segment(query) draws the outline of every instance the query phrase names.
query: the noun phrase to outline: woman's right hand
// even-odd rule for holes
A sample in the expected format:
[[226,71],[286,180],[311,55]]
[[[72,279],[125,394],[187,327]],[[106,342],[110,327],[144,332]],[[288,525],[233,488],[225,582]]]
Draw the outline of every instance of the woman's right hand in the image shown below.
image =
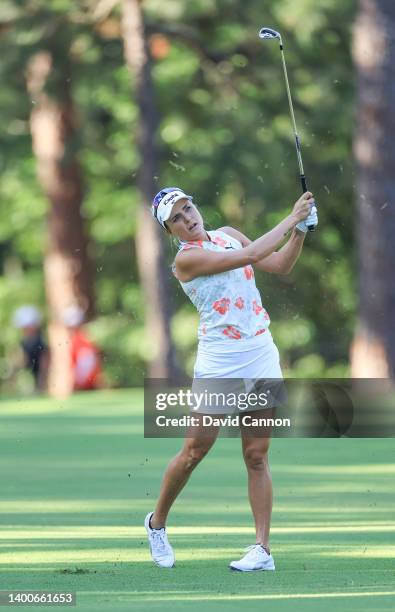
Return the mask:
[[296,224],[305,219],[309,215],[311,208],[314,203],[314,198],[312,193],[308,191],[301,196],[295,204],[291,215],[295,218],[295,224]]

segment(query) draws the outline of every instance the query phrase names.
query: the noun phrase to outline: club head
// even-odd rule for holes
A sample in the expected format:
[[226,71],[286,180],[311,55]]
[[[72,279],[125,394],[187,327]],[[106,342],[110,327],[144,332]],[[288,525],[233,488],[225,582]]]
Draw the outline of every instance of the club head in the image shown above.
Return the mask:
[[261,28],[258,34],[261,39],[279,39],[281,42],[281,37],[280,33],[271,28],[263,27],[265,28]]

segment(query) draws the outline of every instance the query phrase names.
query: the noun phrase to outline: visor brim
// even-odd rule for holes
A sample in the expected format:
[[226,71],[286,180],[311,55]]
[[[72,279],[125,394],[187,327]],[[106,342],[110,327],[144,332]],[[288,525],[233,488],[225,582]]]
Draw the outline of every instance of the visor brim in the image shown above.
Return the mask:
[[177,196],[176,196],[173,201],[171,205],[166,207],[163,213],[163,215],[158,214],[158,218],[160,218],[160,221],[163,223],[169,219],[172,213],[173,208],[175,204],[179,201],[183,199],[188,199],[186,200],[192,201],[192,196],[185,194],[181,194]]

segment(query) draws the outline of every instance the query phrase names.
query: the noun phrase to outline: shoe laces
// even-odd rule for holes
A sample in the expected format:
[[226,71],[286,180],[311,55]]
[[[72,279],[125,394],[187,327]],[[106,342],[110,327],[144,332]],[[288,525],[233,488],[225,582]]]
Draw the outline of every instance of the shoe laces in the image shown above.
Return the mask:
[[166,543],[166,533],[164,528],[163,528],[159,530],[152,530],[151,535],[154,542],[156,548],[162,551],[166,550],[167,541]]
[[264,551],[263,547],[259,544],[255,544],[248,546],[245,550],[249,558],[255,559],[259,557],[262,553]]

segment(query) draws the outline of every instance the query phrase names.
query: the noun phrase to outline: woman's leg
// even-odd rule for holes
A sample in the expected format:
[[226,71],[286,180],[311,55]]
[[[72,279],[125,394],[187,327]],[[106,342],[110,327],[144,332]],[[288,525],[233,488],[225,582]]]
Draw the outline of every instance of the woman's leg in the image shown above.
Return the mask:
[[[205,427],[199,425],[189,430],[188,435],[194,435],[186,438],[182,449],[170,462],[163,476],[159,497],[155,510],[150,522],[152,528],[159,529],[165,526],[167,517],[171,507],[177,497],[187,482],[193,470],[208,452],[214,443],[218,435],[219,427]],[[202,417],[197,414],[193,416]]]
[[[242,443],[243,455],[247,470],[248,476],[248,490],[250,503],[255,522],[256,536],[256,542],[261,544],[270,553],[270,546],[269,542],[273,492],[272,491],[272,480],[269,466],[268,453],[270,442],[270,428],[267,429],[266,434],[264,429],[259,428],[259,436],[268,436],[266,437],[254,437],[254,432],[249,428],[242,428]],[[272,410],[266,410],[262,411],[257,411],[253,416],[270,418],[272,415]]]

